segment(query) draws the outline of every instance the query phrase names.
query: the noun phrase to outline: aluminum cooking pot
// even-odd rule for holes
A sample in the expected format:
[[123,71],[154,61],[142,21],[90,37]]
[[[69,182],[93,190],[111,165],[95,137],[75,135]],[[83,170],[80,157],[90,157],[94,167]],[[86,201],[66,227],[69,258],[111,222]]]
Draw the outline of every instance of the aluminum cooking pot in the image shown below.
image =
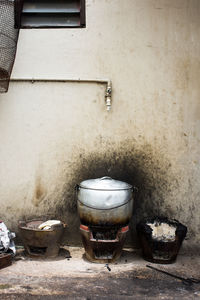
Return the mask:
[[78,209],[79,214],[80,218],[82,224],[89,225],[105,225],[103,226],[110,225],[123,225],[128,224],[130,219],[132,215],[133,203],[133,187],[129,184],[121,181],[115,180],[111,178],[106,176],[101,178],[86,180],[81,182],[77,187]]

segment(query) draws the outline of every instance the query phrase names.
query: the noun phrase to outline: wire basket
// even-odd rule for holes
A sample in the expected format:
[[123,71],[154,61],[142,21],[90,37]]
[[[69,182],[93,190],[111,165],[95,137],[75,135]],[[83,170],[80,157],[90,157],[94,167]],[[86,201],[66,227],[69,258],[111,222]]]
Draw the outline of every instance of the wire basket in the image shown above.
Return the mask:
[[9,85],[10,76],[11,74],[15,58],[17,46],[19,31],[20,30],[15,28],[15,5],[14,0],[0,0],[0,93],[2,93],[7,92]]

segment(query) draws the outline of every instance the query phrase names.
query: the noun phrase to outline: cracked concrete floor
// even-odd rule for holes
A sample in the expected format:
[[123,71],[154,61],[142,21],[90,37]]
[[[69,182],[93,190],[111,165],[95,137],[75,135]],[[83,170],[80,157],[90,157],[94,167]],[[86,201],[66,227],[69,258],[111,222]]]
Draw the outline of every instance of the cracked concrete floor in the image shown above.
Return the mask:
[[0,299],[37,299],[98,299],[168,299],[200,299],[200,284],[186,285],[181,281],[147,268],[146,263],[175,274],[185,277],[195,277],[200,279],[200,256],[191,256],[179,255],[176,263],[168,265],[160,265],[148,263],[142,259],[139,253],[131,249],[124,249],[120,259],[116,264],[109,264],[110,272],[104,264],[96,264],[88,262],[84,258],[84,252],[83,248],[71,247],[66,247],[72,258],[67,258],[63,255],[53,260],[46,260],[25,258],[21,254],[21,260],[14,261],[11,266],[0,270]]

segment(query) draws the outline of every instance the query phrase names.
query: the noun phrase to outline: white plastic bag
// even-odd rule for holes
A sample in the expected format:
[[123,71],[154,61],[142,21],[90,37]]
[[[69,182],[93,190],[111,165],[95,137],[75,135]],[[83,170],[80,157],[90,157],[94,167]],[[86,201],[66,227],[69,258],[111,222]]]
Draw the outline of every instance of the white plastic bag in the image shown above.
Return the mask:
[[0,222],[0,253],[4,253],[8,251],[9,250],[11,250],[15,256],[16,252],[15,245],[13,240],[15,237],[15,233],[11,233],[7,228],[5,224],[1,221]]

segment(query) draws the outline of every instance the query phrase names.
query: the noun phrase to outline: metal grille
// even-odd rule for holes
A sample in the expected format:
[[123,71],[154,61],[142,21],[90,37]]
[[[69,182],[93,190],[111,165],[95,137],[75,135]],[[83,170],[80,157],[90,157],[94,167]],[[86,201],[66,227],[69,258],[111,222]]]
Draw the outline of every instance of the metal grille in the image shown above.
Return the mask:
[[14,20],[15,22],[14,13],[14,1],[10,0],[0,0],[0,93],[2,93],[7,92],[9,84],[10,77],[12,70],[15,58],[18,38],[19,30],[14,28]]

